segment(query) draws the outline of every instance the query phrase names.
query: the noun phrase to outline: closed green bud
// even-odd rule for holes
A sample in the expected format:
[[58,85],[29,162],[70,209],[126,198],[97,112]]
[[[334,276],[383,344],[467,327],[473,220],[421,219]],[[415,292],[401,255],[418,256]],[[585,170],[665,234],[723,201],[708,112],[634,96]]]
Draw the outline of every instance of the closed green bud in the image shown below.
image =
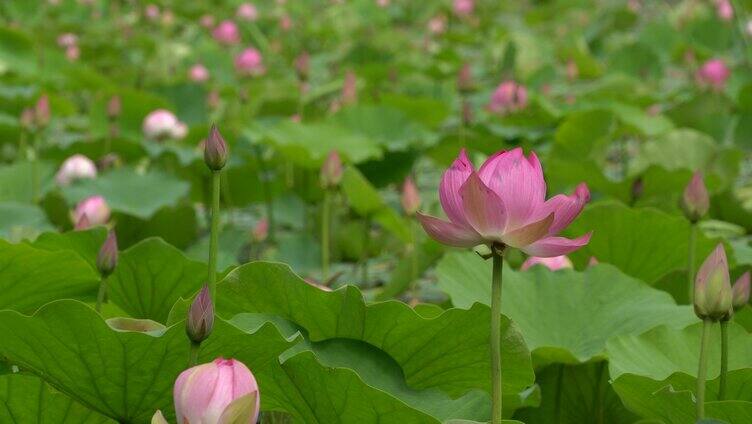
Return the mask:
[[694,289],[694,308],[696,315],[702,319],[708,319],[716,321],[729,319],[733,312],[733,300],[726,254],[722,244],[719,244],[703,263],[696,277]]
[[97,257],[96,264],[99,271],[105,277],[110,275],[114,270],[117,264],[118,258],[118,247],[116,235],[114,231],[110,230],[105,241],[101,247]]
[[208,138],[205,142],[204,157],[206,165],[213,171],[218,171],[224,168],[228,157],[228,149],[225,141],[217,129],[216,125],[212,125]]

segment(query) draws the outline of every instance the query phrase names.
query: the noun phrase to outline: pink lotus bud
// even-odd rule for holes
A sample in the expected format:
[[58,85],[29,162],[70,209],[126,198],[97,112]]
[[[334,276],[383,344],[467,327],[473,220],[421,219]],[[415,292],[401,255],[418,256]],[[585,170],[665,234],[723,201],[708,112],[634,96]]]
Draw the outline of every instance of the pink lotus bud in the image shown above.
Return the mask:
[[253,229],[252,234],[252,240],[258,243],[265,241],[267,239],[269,230],[269,224],[267,218],[261,218],[256,224]]
[[[259,390],[258,385],[251,371],[242,363],[233,359],[217,358],[212,362],[196,366],[183,371],[178,377],[175,383],[173,395],[175,404],[175,410],[178,424],[212,424],[245,422],[250,424],[257,422],[260,404]],[[249,419],[242,421],[237,419],[230,421],[227,415],[235,409],[240,409],[249,415]],[[245,403],[239,408],[235,402]]]
[[528,99],[527,92],[524,86],[518,84],[511,79],[500,84],[493,93],[488,108],[492,112],[502,114],[520,110],[526,108]]
[[107,108],[107,114],[110,119],[116,118],[121,114],[122,108],[120,96],[116,95],[111,97],[108,103]]
[[145,7],[144,14],[147,19],[151,21],[155,21],[159,19],[160,17],[160,10],[158,6],[154,4],[150,4]]
[[408,216],[414,215],[420,207],[421,200],[418,189],[413,179],[408,176],[403,183],[401,197],[401,202],[403,209]]
[[439,190],[439,197],[442,207],[450,220],[447,221],[418,212],[417,216],[427,234],[440,243],[457,247],[472,247],[483,244],[493,247],[510,246],[521,250],[531,256],[553,257],[567,254],[587,244],[591,236],[590,232],[576,239],[568,239],[557,235],[576,218],[590,198],[589,191],[585,183],[579,184],[571,196],[559,194],[545,201],[546,187],[542,167],[535,153],[525,157],[521,148],[516,148],[509,151],[501,151],[488,158],[477,171],[463,149],[453,164],[443,174]]
[[734,16],[734,10],[732,5],[729,0],[715,0],[716,12],[719,19],[727,22],[732,20]]
[[474,86],[472,74],[472,69],[469,63],[464,63],[458,72],[457,77],[457,87],[460,92],[465,93],[472,91]]
[[588,267],[592,267],[598,265],[599,263],[598,259],[594,256],[591,256],[588,261]]
[[474,10],[475,4],[474,0],[453,0],[453,10],[456,15],[460,17],[464,17],[468,16],[472,14]]
[[64,161],[57,173],[55,178],[57,183],[62,186],[67,185],[76,180],[80,179],[95,178],[97,175],[97,169],[93,161],[81,154],[75,154]]
[[185,124],[181,123],[173,113],[164,109],[158,109],[148,114],[145,118],[142,127],[144,134],[148,139],[161,140],[168,138],[183,138],[187,133],[187,128]]
[[[94,226],[106,224],[110,217],[111,211],[105,200],[102,196],[91,196],[78,203],[73,213],[73,222],[77,224],[77,229],[84,229]],[[85,215],[87,223],[86,228],[78,228],[78,224]]]
[[74,228],[76,230],[85,230],[92,227],[92,226],[86,214],[84,212],[78,219],[75,223]]
[[726,255],[723,245],[719,243],[714,250],[703,263],[696,276],[694,290],[694,308],[696,315],[702,319],[708,319],[716,321],[729,318],[733,312],[733,298]]
[[303,52],[297,56],[294,62],[294,66],[299,79],[303,81],[307,81],[309,76],[310,68],[310,54],[307,52]]
[[77,45],[78,41],[77,35],[72,33],[64,33],[59,35],[57,39],[57,44],[61,47],[65,48]]
[[229,20],[224,20],[212,31],[212,35],[215,40],[221,44],[228,45],[238,44],[240,41],[240,35],[239,30],[237,26],[233,21]]
[[96,262],[97,268],[103,277],[107,277],[113,272],[117,264],[118,258],[118,246],[116,234],[113,230],[110,230],[105,241],[99,251]]
[[427,26],[430,33],[434,35],[438,35],[443,34],[446,30],[446,18],[444,15],[440,15],[434,17],[430,19]]
[[696,171],[689,182],[684,191],[681,205],[686,217],[692,222],[696,222],[704,216],[708,212],[709,206],[709,195],[702,176],[701,172]]
[[204,65],[199,63],[192,66],[189,71],[189,79],[194,82],[206,82],[209,78],[209,71]]
[[730,76],[730,71],[723,60],[719,59],[713,59],[704,63],[701,68],[697,72],[697,79],[700,84],[704,86],[709,86],[715,90],[719,91],[723,90],[726,82]]
[[38,100],[35,106],[34,114],[35,116],[35,122],[38,126],[42,127],[46,126],[49,122],[50,118],[50,110],[49,99],[47,95],[42,95]]
[[75,61],[79,59],[80,57],[80,50],[78,46],[71,46],[66,48],[65,53],[66,58],[70,61]]
[[562,269],[572,269],[573,265],[570,259],[565,255],[545,258],[532,256],[526,259],[524,263],[521,266],[520,270],[525,271],[536,265],[542,265],[552,271],[556,271]]
[[215,20],[214,16],[207,14],[201,16],[199,22],[201,26],[207,29],[209,29],[213,28],[215,24]]
[[732,290],[733,304],[733,308],[736,310],[743,308],[749,301],[750,297],[750,273],[751,272],[747,271],[737,280],[733,286]]
[[238,8],[236,12],[236,17],[241,20],[248,21],[253,21],[257,20],[258,16],[258,12],[255,5],[251,3],[242,3]]
[[214,306],[210,294],[208,285],[204,285],[192,303],[188,312],[186,323],[186,332],[190,340],[195,344],[199,344],[209,337],[213,329],[214,321]]
[[343,171],[342,163],[339,155],[336,150],[332,150],[328,155],[323,164],[320,174],[320,180],[323,187],[328,189],[338,186],[341,180]]
[[357,102],[357,77],[353,71],[346,71],[345,77],[342,89],[341,97],[341,101],[343,105],[353,104]]
[[204,158],[206,165],[213,171],[219,171],[224,168],[228,157],[228,150],[227,145],[217,128],[216,125],[212,125],[209,135],[205,143]]
[[236,56],[234,64],[237,72],[242,75],[261,75],[264,71],[264,67],[262,61],[262,55],[258,50],[252,47],[250,47],[243,50],[240,54]]

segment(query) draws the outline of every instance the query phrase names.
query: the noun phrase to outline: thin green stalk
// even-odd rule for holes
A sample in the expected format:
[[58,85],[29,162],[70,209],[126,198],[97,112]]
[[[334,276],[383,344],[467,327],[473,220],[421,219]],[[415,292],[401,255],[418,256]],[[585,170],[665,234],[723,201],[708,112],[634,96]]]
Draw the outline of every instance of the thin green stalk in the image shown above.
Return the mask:
[[410,224],[411,240],[411,283],[413,291],[413,299],[418,301],[419,295],[418,278],[418,274],[419,256],[417,242],[417,232],[413,221],[410,219],[409,226]]
[[724,320],[720,322],[721,336],[721,358],[720,375],[719,400],[725,400],[726,393],[728,365],[728,320]]
[[493,258],[492,290],[491,309],[491,358],[492,398],[492,424],[500,424],[502,419],[502,382],[501,359],[501,312],[502,290],[502,272],[503,258],[502,254],[494,249]]
[[275,224],[273,202],[271,183],[271,180],[267,164],[263,157],[263,153],[258,145],[254,145],[254,150],[260,167],[262,188],[265,202],[266,213],[268,222],[268,240],[273,243],[275,239]]
[[210,247],[208,269],[208,284],[210,289],[211,299],[216,299],[215,295],[216,291],[216,262],[218,246],[219,221],[220,199],[220,171],[212,171],[212,203],[211,212]]
[[38,134],[34,134],[32,141],[32,146],[30,158],[31,162],[32,192],[32,199],[34,203],[38,202],[40,194],[40,177],[39,173],[38,156],[38,141],[40,136]]
[[604,399],[603,386],[604,374],[606,366],[606,361],[601,361],[598,366],[597,379],[594,390],[594,396],[595,422],[598,424],[604,424],[604,412],[603,397]]
[[192,367],[198,364],[198,358],[200,347],[200,343],[191,342],[190,345],[190,354],[188,367]]
[[694,291],[694,265],[695,261],[696,239],[697,226],[696,223],[690,223],[690,230],[688,244],[688,260],[687,265],[688,285],[687,283],[688,291],[688,303],[691,304],[693,303]]
[[703,322],[703,326],[700,351],[698,370],[696,394],[696,419],[699,420],[704,419],[705,386],[707,370],[707,356],[710,326],[712,325],[712,320],[705,319]]
[[102,303],[104,303],[107,289],[106,281],[106,277],[103,276],[101,279],[98,292],[95,310],[100,313]]
[[330,190],[326,190],[324,190],[324,195],[322,203],[322,208],[321,217],[322,221],[321,226],[321,235],[322,275],[321,282],[325,285],[329,277],[330,245],[330,223],[331,219],[330,214]]

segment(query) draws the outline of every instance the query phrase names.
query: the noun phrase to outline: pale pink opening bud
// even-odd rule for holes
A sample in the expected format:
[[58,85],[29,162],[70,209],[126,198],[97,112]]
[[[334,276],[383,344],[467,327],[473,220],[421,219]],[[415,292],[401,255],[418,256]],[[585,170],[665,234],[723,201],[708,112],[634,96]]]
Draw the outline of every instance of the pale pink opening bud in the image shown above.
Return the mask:
[[213,15],[206,14],[201,16],[199,22],[201,26],[207,29],[210,29],[214,27],[215,23],[215,19]]
[[65,186],[76,180],[82,179],[93,178],[97,177],[97,170],[96,166],[92,160],[85,156],[80,154],[75,154],[64,161],[57,173],[55,177],[56,182],[61,186]]
[[78,41],[77,35],[72,33],[64,33],[59,35],[57,39],[57,44],[61,47],[65,48],[77,45]]
[[256,6],[251,3],[244,3],[238,6],[236,13],[236,17],[241,20],[248,21],[253,21],[257,20],[258,16],[258,12]]
[[242,75],[251,75],[255,76],[264,73],[263,59],[261,54],[257,49],[250,47],[245,49],[239,54],[236,56],[234,64],[237,72]]
[[154,4],[150,4],[145,7],[144,14],[147,19],[151,21],[155,21],[159,19],[160,17],[160,10],[158,6]]
[[342,163],[339,155],[336,150],[332,150],[328,155],[322,166],[320,174],[320,180],[323,188],[333,188],[339,185],[342,177],[343,171]]
[[405,213],[409,216],[414,215],[420,207],[421,201],[418,188],[413,179],[408,176],[403,183],[401,197],[401,204]]
[[701,85],[710,87],[718,91],[723,90],[726,82],[730,76],[730,70],[722,59],[711,59],[703,64],[701,68],[697,72],[697,79]]
[[35,120],[36,124],[41,127],[45,126],[49,123],[50,117],[50,110],[49,99],[47,95],[42,95],[38,100],[35,106],[34,112]]
[[346,71],[345,77],[342,89],[341,97],[341,101],[343,105],[353,104],[357,102],[357,79],[356,74],[352,71]]
[[228,150],[227,145],[217,128],[216,125],[212,125],[209,135],[205,143],[204,158],[206,165],[213,171],[218,171],[224,168],[228,157]]
[[434,35],[438,35],[443,34],[446,30],[446,18],[444,15],[440,15],[434,17],[430,19],[427,25],[430,33]]
[[[110,209],[103,197],[97,195],[85,199],[78,203],[73,213],[73,217],[72,221],[76,223],[77,229],[83,229],[99,225],[103,225],[107,223],[110,217],[111,213]],[[79,228],[78,225],[84,216],[86,217],[87,224],[85,228]]]
[[209,287],[204,285],[192,303],[189,310],[186,322],[186,332],[190,340],[194,343],[199,344],[209,337],[213,329],[214,321],[214,306],[210,294]]
[[239,30],[237,26],[233,21],[229,20],[224,20],[212,31],[212,35],[215,40],[221,44],[230,45],[236,44],[240,42],[240,35]]
[[267,239],[269,230],[269,224],[267,218],[262,218],[257,222],[252,231],[252,235],[253,241],[259,243],[264,241]]
[[239,421],[226,421],[228,407],[232,406],[234,401],[241,400],[246,396],[250,396],[250,410],[248,423],[256,423],[258,418],[260,403],[259,390],[258,385],[251,371],[242,363],[233,359],[217,358],[212,362],[196,366],[183,371],[176,380],[173,393],[176,415],[178,424],[215,424]]
[[187,128],[185,124],[181,123],[173,113],[164,109],[158,109],[148,114],[145,118],[142,127],[144,134],[148,139],[161,140],[168,138],[183,138],[187,133]]
[[702,173],[696,170],[684,191],[681,205],[686,217],[692,222],[696,222],[704,216],[708,212],[709,206],[709,195],[703,180]]
[[115,95],[115,96],[111,97],[108,103],[107,108],[107,114],[110,119],[116,118],[121,114],[122,108],[121,100],[119,96]]
[[194,82],[206,82],[209,78],[209,72],[207,68],[202,64],[199,63],[192,66],[189,71],[189,79]]
[[750,296],[750,272],[748,271],[741,276],[739,278],[735,283],[732,290],[733,300],[733,308],[736,310],[743,308],[749,302]]
[[496,89],[492,95],[488,108],[492,113],[504,114],[524,109],[527,105],[528,100],[527,91],[524,86],[517,84],[515,81],[509,80],[500,84]]
[[114,270],[117,264],[118,258],[118,246],[116,234],[113,230],[110,230],[105,241],[101,247],[97,257],[96,264],[99,271],[104,277],[109,276]]
[[573,265],[570,259],[565,255],[545,258],[532,256],[532,257],[527,258],[521,266],[520,270],[525,271],[536,265],[542,265],[552,271],[556,271],[562,269],[572,269]]
[[456,15],[460,17],[470,16],[473,13],[475,6],[474,0],[453,0],[453,10]]
[[732,5],[729,0],[715,0],[716,9],[716,13],[719,19],[727,22],[732,20],[734,16],[734,10]]
[[733,298],[726,255],[723,245],[719,243],[714,250],[703,263],[696,276],[694,290],[694,308],[696,315],[702,319],[708,319],[716,321],[729,318],[733,312]]
[[464,63],[458,72],[457,77],[457,87],[460,92],[465,93],[473,90],[474,83],[473,85],[472,69],[469,63]]

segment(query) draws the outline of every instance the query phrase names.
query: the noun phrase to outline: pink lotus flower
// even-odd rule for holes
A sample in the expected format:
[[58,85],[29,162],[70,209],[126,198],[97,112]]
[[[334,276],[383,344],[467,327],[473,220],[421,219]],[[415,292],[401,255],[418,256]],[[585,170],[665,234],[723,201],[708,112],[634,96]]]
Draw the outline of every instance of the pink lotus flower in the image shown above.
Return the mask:
[[269,223],[266,218],[262,218],[257,222],[252,231],[252,237],[253,241],[260,243],[266,240],[268,236],[269,228]]
[[523,109],[527,106],[528,100],[527,90],[521,85],[512,80],[508,80],[501,83],[496,89],[492,95],[488,108],[491,112],[503,114]]
[[240,35],[239,30],[237,26],[233,21],[229,20],[224,20],[212,31],[212,35],[215,40],[221,44],[230,45],[236,44],[240,42]]
[[176,380],[173,394],[177,419],[178,424],[218,424],[227,422],[227,414],[232,411],[229,407],[235,402],[249,402],[251,420],[247,423],[256,423],[258,418],[260,403],[259,390],[258,385],[251,371],[242,363],[233,359],[216,358],[213,362],[199,365],[183,371]]
[[51,114],[49,100],[48,96],[45,94],[40,97],[35,105],[34,112],[34,117],[36,125],[42,127],[46,126],[49,122]]
[[187,127],[184,123],[180,122],[176,116],[170,111],[163,109],[158,109],[148,114],[145,118],[142,126],[144,134],[147,138],[155,140],[160,140],[168,138],[174,138],[179,139],[184,137],[187,133]]
[[571,223],[589,199],[589,189],[582,182],[571,196],[557,195],[545,201],[546,187],[540,162],[534,152],[526,158],[521,148],[516,148],[510,151],[502,151],[492,156],[476,171],[463,149],[453,164],[443,175],[439,191],[440,202],[450,221],[418,213],[418,217],[426,232],[433,238],[443,244],[458,247],[472,247],[483,243],[491,246],[500,244],[520,249],[531,256],[550,257],[567,254],[587,244],[591,236],[591,232],[573,240],[556,235]]
[[558,256],[545,258],[532,256],[525,260],[520,269],[523,271],[527,270],[536,265],[542,265],[552,271],[556,271],[562,269],[570,269],[574,267],[570,259],[564,255]]
[[96,166],[92,160],[85,156],[80,154],[75,154],[64,161],[57,173],[55,177],[57,183],[62,186],[67,185],[76,180],[80,179],[95,178],[97,174],[97,170]]
[[236,13],[236,18],[246,21],[255,21],[258,17],[258,13],[257,9],[255,5],[251,3],[244,3],[238,6]]
[[[93,196],[80,201],[73,212],[72,220],[76,225],[77,229],[83,229],[99,225],[103,225],[107,223],[110,217],[111,213],[110,209],[105,200],[102,196]],[[85,228],[79,228],[81,221],[86,223]]]
[[718,91],[722,90],[726,82],[730,76],[730,71],[723,60],[719,59],[711,59],[703,64],[701,68],[697,72],[696,78],[701,85],[709,86]]
[[209,71],[204,65],[199,63],[192,66],[189,71],[189,80],[196,82],[206,82],[209,78]]
[[257,49],[250,47],[243,50],[235,59],[235,67],[237,72],[242,75],[259,75],[264,72],[263,59],[261,54]]
[[453,0],[453,10],[456,15],[462,17],[467,16],[473,13],[475,5],[474,0]]

